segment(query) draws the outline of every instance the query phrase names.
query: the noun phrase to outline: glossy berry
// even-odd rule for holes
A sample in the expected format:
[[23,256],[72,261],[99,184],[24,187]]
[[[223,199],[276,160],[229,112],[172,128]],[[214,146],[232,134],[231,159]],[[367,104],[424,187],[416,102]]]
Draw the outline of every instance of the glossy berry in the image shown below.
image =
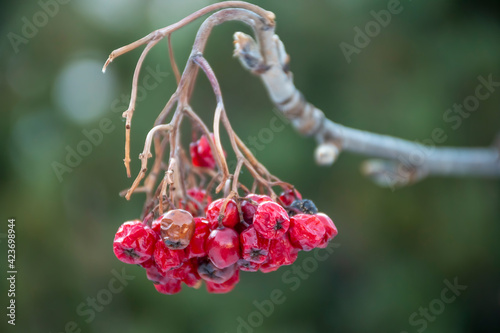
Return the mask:
[[120,226],[115,236],[113,244],[113,250],[117,258],[123,262],[130,264],[139,264],[150,259],[153,253],[156,240],[156,237],[154,233],[149,227],[145,227],[140,220],[136,220],[132,221],[126,222]]
[[290,265],[294,263],[297,258],[298,254],[298,250],[293,247],[289,239],[288,234],[286,234],[281,237],[277,239],[271,240],[268,257],[267,265],[265,263],[261,266],[277,266]]
[[205,245],[207,239],[210,232],[208,222],[205,218],[194,218],[195,224],[195,229],[193,237],[192,237],[189,245],[186,249],[186,253],[189,259],[196,257],[202,257],[206,256],[206,252]]
[[300,193],[295,189],[287,189],[287,190],[281,193],[279,197],[279,198],[284,205],[287,206],[291,205],[295,200],[302,200],[302,197]]
[[308,214],[312,215],[317,213],[318,211],[315,205],[312,201],[307,199],[302,199],[304,200],[296,200],[289,206],[287,208],[289,215],[292,216],[298,214]]
[[268,201],[272,201],[272,200],[269,196],[265,195],[250,194],[245,197],[246,200],[242,200],[241,203],[241,209],[244,221],[248,224],[252,224],[253,222],[253,218],[259,204]]
[[[216,164],[214,157],[212,153],[210,145],[206,135],[203,135],[199,140],[190,144],[190,152],[192,163],[194,166],[210,168],[214,168]],[[211,139],[214,143],[214,137],[211,133]]]
[[195,223],[192,215],[187,211],[179,209],[168,211],[168,212],[159,217],[161,224],[161,236],[166,245],[171,249],[183,249],[188,246],[195,230]]
[[225,282],[231,278],[234,274],[237,268],[235,264],[228,267],[221,269],[217,268],[208,258],[198,260],[198,266],[197,270],[199,275],[203,280],[216,283],[221,283]]
[[156,290],[160,293],[164,294],[171,295],[175,294],[181,291],[181,281],[176,279],[169,278],[165,278],[167,279],[161,284],[156,284],[154,285]]
[[282,237],[288,230],[290,222],[288,215],[284,208],[278,204],[274,202],[264,202],[259,205],[256,211],[254,216],[254,220],[253,224],[256,231],[263,237],[269,239],[276,239]]
[[257,272],[259,269],[261,265],[253,262],[248,261],[244,259],[240,259],[237,263],[237,266],[240,270],[250,272]]
[[180,266],[186,258],[183,250],[173,250],[167,247],[165,243],[161,239],[156,244],[154,252],[154,259],[157,266],[162,272],[166,272],[169,270]]
[[217,294],[227,293],[234,289],[234,288],[239,281],[239,270],[236,270],[232,276],[226,281],[222,283],[216,283],[208,281],[206,281],[206,283],[207,291],[211,293],[219,293]]
[[237,206],[235,200],[229,200],[222,215],[220,214],[223,205],[226,199],[219,199],[214,201],[208,206],[207,211],[207,219],[209,223],[210,229],[216,229],[219,225],[219,216],[222,216],[222,224],[227,227],[232,228],[239,222],[239,214]]
[[326,214],[322,213],[317,213],[316,216],[322,223],[325,229],[325,233],[323,238],[321,242],[318,246],[320,248],[326,248],[328,244],[329,241],[335,237],[338,233],[338,232],[337,228],[333,222]]
[[323,222],[314,215],[300,214],[291,217],[289,233],[291,243],[294,247],[305,251],[309,251],[317,247],[322,242],[325,235],[325,228]]
[[238,234],[231,228],[214,229],[209,235],[206,242],[206,248],[208,256],[215,266],[221,269],[235,264],[240,258],[240,247]]
[[250,227],[240,234],[240,238],[241,250],[242,258],[250,262],[261,264],[266,261],[269,249],[270,240],[262,237],[256,231],[254,227]]

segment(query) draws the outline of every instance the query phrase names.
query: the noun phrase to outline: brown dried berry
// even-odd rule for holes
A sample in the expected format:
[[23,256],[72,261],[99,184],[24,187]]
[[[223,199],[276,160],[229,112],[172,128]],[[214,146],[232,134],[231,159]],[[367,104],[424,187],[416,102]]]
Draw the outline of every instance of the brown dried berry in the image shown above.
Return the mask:
[[171,210],[159,217],[159,220],[161,224],[161,236],[166,246],[171,249],[175,250],[184,249],[189,245],[190,241],[193,236],[195,228],[195,224],[193,216],[189,212],[179,209]]

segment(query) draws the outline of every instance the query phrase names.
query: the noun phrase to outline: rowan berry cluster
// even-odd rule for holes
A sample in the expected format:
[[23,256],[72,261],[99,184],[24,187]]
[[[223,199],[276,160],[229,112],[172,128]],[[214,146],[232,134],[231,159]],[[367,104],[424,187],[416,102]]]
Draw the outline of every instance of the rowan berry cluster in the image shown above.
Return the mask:
[[[144,220],[129,221],[120,226],[114,240],[114,252],[118,259],[126,263],[139,265],[146,269],[147,278],[153,282],[157,291],[166,294],[174,294],[180,292],[182,281],[188,286],[198,288],[204,280],[209,293],[225,293],[231,291],[239,281],[240,270],[251,272],[260,271],[266,273],[277,270],[280,266],[293,264],[301,250],[309,251],[317,247],[324,248],[337,234],[337,228],[328,216],[318,212],[311,200],[303,200],[298,190],[292,189],[284,191],[275,202],[270,196],[251,193],[241,198],[221,198],[213,201],[204,189],[192,188],[189,196],[194,199],[181,207],[186,209],[173,209],[155,218],[149,213]],[[205,216],[192,217],[201,210]]]

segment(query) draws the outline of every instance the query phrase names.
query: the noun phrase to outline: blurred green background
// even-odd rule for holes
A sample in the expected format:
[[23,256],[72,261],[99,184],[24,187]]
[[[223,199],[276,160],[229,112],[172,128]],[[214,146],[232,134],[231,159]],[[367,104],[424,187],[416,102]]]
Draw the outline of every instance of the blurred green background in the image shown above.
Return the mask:
[[[143,199],[139,193],[129,203],[117,194],[131,184],[123,169],[124,124],[119,114],[126,109],[133,70],[141,51],[134,51],[116,60],[104,76],[99,70],[110,52],[215,1],[141,0],[61,1],[53,15],[43,15],[43,5],[34,1],[1,2],[0,97],[2,102],[0,128],[0,203],[2,223],[0,248],[6,253],[7,218],[17,219],[17,326],[6,325],[6,255],[0,258],[2,272],[0,305],[3,310],[0,331],[35,332],[320,332],[500,332],[500,187],[498,180],[430,178],[413,186],[393,191],[377,187],[360,175],[359,165],[365,158],[345,153],[332,168],[319,168],[313,161],[314,140],[298,136],[288,124],[257,152],[258,158],[281,179],[291,182],[323,211],[332,216],[339,229],[336,251],[300,282],[296,291],[283,278],[289,266],[271,274],[243,273],[239,285],[228,295],[212,295],[203,290],[185,289],[179,294],[167,297],[156,292],[141,268],[120,263],[112,253],[112,239],[120,223],[139,216]],[[473,93],[480,75],[500,80],[500,14],[495,1],[401,1],[402,11],[348,64],[339,46],[342,41],[353,45],[354,27],[362,27],[374,19],[369,11],[386,9],[389,1],[367,0],[253,1],[277,14],[277,31],[292,58],[291,66],[298,89],[333,120],[353,127],[415,140],[427,140],[436,126],[444,129],[450,146],[489,146],[500,128],[500,91],[494,93],[455,130],[442,119],[446,110]],[[215,29],[205,53],[219,78],[232,124],[245,142],[268,127],[275,114],[263,86],[231,57],[233,32],[250,30],[240,23],[228,23]],[[145,91],[138,104],[132,128],[132,157],[140,153],[146,133],[176,85],[169,65],[166,43],[160,43],[149,55],[144,66],[163,72],[158,86]],[[64,164],[68,149],[76,149],[86,138],[84,133],[98,128],[103,120],[111,128],[78,164],[58,179],[53,169],[54,161]],[[214,97],[205,79],[201,75],[193,104],[200,115],[209,122],[213,114]],[[173,41],[178,62],[183,68],[200,20],[174,34]],[[438,307],[445,280],[456,279],[468,288],[443,310]],[[268,316],[256,315],[255,302],[267,301],[275,288],[281,290],[286,300]],[[110,280],[123,269],[134,279],[110,300],[105,298]],[[432,304],[442,313],[417,324],[409,322],[413,313]],[[88,297],[105,299],[107,304],[84,316],[76,310],[89,310]],[[314,254],[301,253],[295,265],[301,267]],[[258,323],[257,327],[241,328],[238,317]],[[26,22],[38,22],[40,27],[30,30]],[[138,171],[139,161],[133,158],[133,173]]]

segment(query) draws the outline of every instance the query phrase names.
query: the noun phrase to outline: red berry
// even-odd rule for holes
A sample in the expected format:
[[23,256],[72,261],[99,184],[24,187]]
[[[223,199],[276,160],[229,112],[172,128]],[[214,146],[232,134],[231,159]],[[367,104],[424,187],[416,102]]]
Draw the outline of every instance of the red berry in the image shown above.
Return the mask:
[[168,278],[161,284],[155,284],[154,286],[156,290],[160,293],[164,294],[171,295],[175,294],[181,291],[181,281],[176,279]]
[[195,187],[188,190],[187,189],[187,193],[193,200],[188,201],[186,205],[184,201],[185,200],[181,200],[179,204],[179,208],[184,209],[191,213],[193,215],[198,215],[201,213],[205,213],[207,205],[212,202],[211,196],[207,195],[205,189],[200,189]]
[[261,265],[253,262],[248,261],[244,259],[240,259],[239,261],[238,259],[237,265],[238,269],[242,270],[243,271],[253,272],[257,272],[259,269]]
[[241,204],[241,208],[243,216],[244,221],[248,224],[252,224],[253,222],[254,215],[257,209],[258,205],[259,204],[263,202],[269,201],[273,201],[270,197],[266,195],[249,194],[244,198],[248,200],[242,200]]
[[315,216],[322,222],[325,229],[325,233],[321,243],[317,246],[321,248],[326,248],[328,244],[329,241],[335,237],[338,233],[338,232],[337,228],[333,222],[326,214],[322,213],[319,213]]
[[283,236],[288,230],[290,222],[288,215],[284,208],[278,204],[274,202],[262,202],[258,207],[256,211],[254,216],[254,220],[253,224],[257,232],[263,237],[269,239],[277,239]]
[[173,269],[167,272],[167,276],[177,279],[183,282],[190,287],[195,287],[198,283],[201,278],[198,274],[197,269],[197,259],[193,259],[195,260],[190,260],[185,262],[178,268]]
[[298,250],[293,247],[289,239],[288,234],[286,234],[281,237],[277,239],[271,240],[270,244],[268,257],[268,261],[261,266],[261,271],[263,266],[277,266],[290,265],[294,263],[297,258],[298,254]]
[[216,229],[211,232],[206,241],[206,248],[208,256],[215,266],[219,268],[224,268],[235,264],[240,258],[240,247],[238,234],[232,228],[225,228],[221,229]]
[[[199,140],[190,144],[190,152],[192,163],[194,166],[210,168],[214,168],[216,164],[211,149],[209,142],[206,136],[204,134]],[[214,143],[214,137],[211,133],[211,138]]]
[[301,194],[295,189],[287,189],[287,190],[281,193],[279,198],[284,205],[287,206],[291,205],[295,200],[301,200],[302,198]]
[[240,242],[241,246],[242,258],[248,261],[256,263],[261,264],[266,261],[269,249],[270,240],[262,237],[257,233],[254,227],[250,227],[240,234]]
[[206,281],[217,283],[221,283],[225,282],[231,278],[234,274],[237,268],[235,264],[228,267],[221,269],[217,268],[208,258],[203,258],[198,261],[198,273],[201,278]]
[[166,272],[169,270],[180,266],[186,258],[183,250],[172,250],[166,246],[162,240],[158,240],[156,244],[154,252],[154,259],[156,264],[158,268],[164,272]]
[[[235,201],[231,199],[227,204],[224,211],[223,210],[222,224],[227,227],[232,228],[240,221],[238,209]],[[224,203],[225,199],[219,199],[214,201],[208,206],[207,211],[207,219],[209,223],[210,228],[213,229],[217,228],[219,225],[219,218],[221,211],[222,206]]]
[[189,259],[196,257],[202,257],[206,256],[206,251],[205,246],[206,240],[210,232],[208,222],[205,218],[194,218],[195,225],[195,229],[194,234],[191,240],[189,245],[186,249],[186,253]]
[[164,282],[162,281],[167,281],[168,277],[167,277],[166,273],[159,269],[154,260],[155,259],[150,259],[145,262],[138,265],[142,266],[141,267],[145,268],[146,272],[147,278],[155,284],[160,284]]
[[260,264],[259,270],[264,273],[269,273],[277,270],[281,267],[278,265],[274,265],[268,262],[266,262],[261,265]]
[[153,253],[156,239],[154,232],[149,227],[145,227],[140,220],[136,220],[132,221],[126,222],[120,226],[115,236],[113,244],[113,250],[117,258],[123,262],[131,264],[138,264],[146,261],[151,258]]
[[222,283],[216,283],[208,281],[206,281],[207,291],[211,293],[220,293],[218,294],[230,292],[236,285],[239,281],[239,270],[236,270],[232,276],[226,281]]
[[175,209],[167,212],[159,217],[158,220],[161,221],[161,236],[166,245],[171,249],[177,250],[186,248],[189,244],[195,229],[195,223],[192,215],[187,211],[179,209]]
[[305,251],[309,251],[317,247],[322,242],[325,235],[325,227],[321,220],[314,215],[298,214],[290,218],[290,223],[289,234],[291,243],[294,247]]

